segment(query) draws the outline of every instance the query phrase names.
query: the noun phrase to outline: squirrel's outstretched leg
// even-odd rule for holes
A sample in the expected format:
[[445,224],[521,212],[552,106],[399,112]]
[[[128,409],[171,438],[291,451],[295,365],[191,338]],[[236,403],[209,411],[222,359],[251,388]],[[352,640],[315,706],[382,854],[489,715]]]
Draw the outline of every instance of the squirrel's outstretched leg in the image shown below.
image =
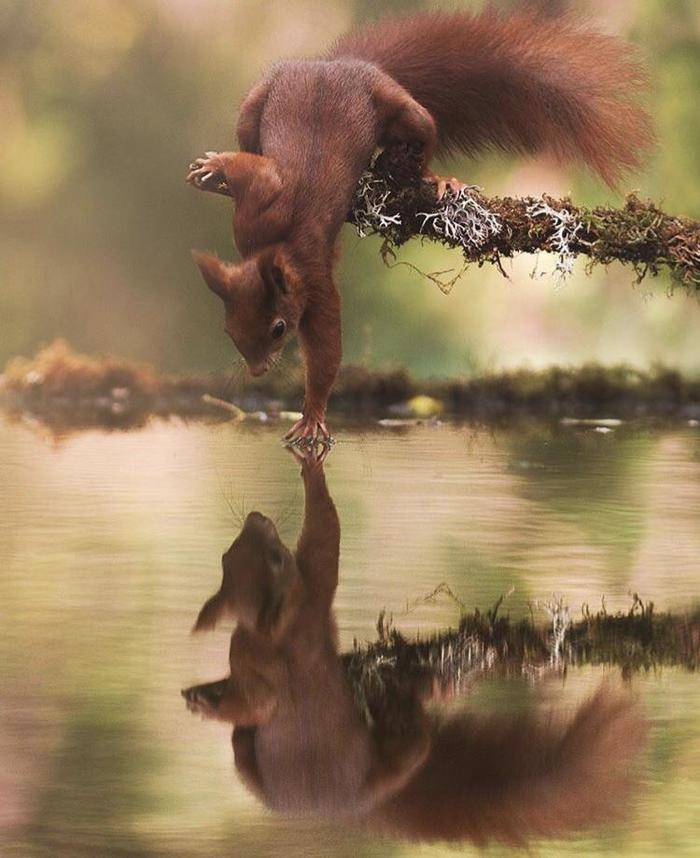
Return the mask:
[[340,365],[342,348],[341,335],[340,296],[332,280],[332,275],[328,272],[327,280],[319,290],[313,304],[307,308],[299,324],[298,334],[305,365],[305,399],[301,418],[283,438],[289,443],[314,445],[317,440],[327,443],[333,442],[325,421],[329,395]]
[[220,153],[209,151],[203,157],[197,158],[191,163],[185,181],[198,189],[222,194],[232,197],[237,203],[243,195],[251,193],[255,195],[257,204],[262,208],[270,203],[281,190],[282,184],[275,162],[266,157],[246,152],[224,152]]
[[398,143],[418,144],[421,148],[423,159],[423,179],[426,183],[435,184],[438,198],[442,198],[447,190],[458,192],[468,186],[454,177],[444,177],[433,173],[429,166],[437,145],[437,131],[434,119],[429,112],[402,87],[390,78],[382,77],[374,87],[373,96],[382,132],[379,143],[383,148]]
[[338,580],[340,533],[340,524],[337,510],[327,487],[323,466],[328,451],[327,447],[312,450],[290,447],[290,452],[301,466],[305,499],[303,524],[295,554],[299,570],[317,605],[324,605],[319,610],[330,611]]
[[268,720],[276,705],[276,698],[272,689],[262,677],[252,674],[231,676],[226,679],[190,687],[181,692],[189,710],[206,718],[223,721],[242,726],[255,726]]

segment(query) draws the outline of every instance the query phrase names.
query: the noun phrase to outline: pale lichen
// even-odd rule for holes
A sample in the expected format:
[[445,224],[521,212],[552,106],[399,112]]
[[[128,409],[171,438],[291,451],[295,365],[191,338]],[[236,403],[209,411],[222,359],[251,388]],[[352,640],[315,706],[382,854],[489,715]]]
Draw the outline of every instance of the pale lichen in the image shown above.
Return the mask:
[[347,218],[356,225],[360,234],[378,233],[384,237],[383,256],[387,259],[387,248],[400,246],[413,237],[426,238],[461,250],[467,263],[494,263],[503,272],[501,260],[522,253],[552,252],[557,256],[554,270],[561,282],[571,274],[575,257],[584,254],[591,264],[617,261],[632,266],[638,283],[647,275],[656,276],[664,267],[670,274],[672,287],[678,285],[700,296],[700,221],[668,215],[651,202],[643,202],[631,194],[622,208],[598,207],[590,210],[574,205],[569,199],[537,198],[486,197],[479,189],[470,187],[437,200],[434,187],[421,180],[423,168],[421,153],[393,146],[377,157],[362,178]]
[[401,225],[401,216],[397,213],[391,214],[386,211],[386,204],[392,193],[385,181],[367,170],[361,177],[356,190],[353,203],[354,222],[358,235],[363,238],[370,234],[384,231],[393,226]]
[[557,209],[550,205],[546,198],[542,197],[530,204],[527,208],[527,215],[534,221],[543,217],[549,218],[552,224],[549,242],[551,249],[556,255],[556,261],[554,271],[558,274],[560,283],[564,282],[573,272],[576,254],[573,249],[583,228],[582,222],[570,211],[564,208]]
[[425,234],[428,223],[433,233],[453,243],[457,243],[472,250],[480,250],[495,236],[499,235],[503,228],[501,220],[474,197],[473,192],[479,189],[466,187],[455,192],[449,190],[443,197],[434,211],[419,211],[416,216],[422,219],[420,234]]

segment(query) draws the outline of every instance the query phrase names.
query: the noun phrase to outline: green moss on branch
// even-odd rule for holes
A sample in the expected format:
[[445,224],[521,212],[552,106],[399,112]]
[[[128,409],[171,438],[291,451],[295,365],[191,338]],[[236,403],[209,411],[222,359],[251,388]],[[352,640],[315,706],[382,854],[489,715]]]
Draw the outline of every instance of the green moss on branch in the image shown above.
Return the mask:
[[426,238],[461,250],[467,262],[500,264],[500,259],[520,253],[549,252],[558,255],[557,270],[562,274],[569,273],[573,259],[580,255],[586,256],[592,264],[608,264],[614,260],[632,266],[638,279],[667,270],[675,284],[700,293],[700,222],[666,214],[654,204],[629,195],[624,207],[619,209],[600,207],[588,209],[574,205],[569,199],[539,198],[485,197],[478,188],[470,188],[458,194],[449,193],[441,200],[437,201],[433,188],[420,181],[418,162],[410,151],[399,149],[383,153],[360,182],[348,219],[363,234],[376,233],[386,238],[385,253],[414,237]]

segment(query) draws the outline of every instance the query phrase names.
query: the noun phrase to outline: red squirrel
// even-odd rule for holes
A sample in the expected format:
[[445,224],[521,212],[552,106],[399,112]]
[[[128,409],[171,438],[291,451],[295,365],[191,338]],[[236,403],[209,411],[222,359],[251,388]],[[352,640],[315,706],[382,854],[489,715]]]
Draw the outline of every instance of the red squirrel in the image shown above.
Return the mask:
[[630,697],[604,686],[569,718],[558,723],[526,713],[494,714],[440,713],[430,676],[397,674],[398,682],[386,682],[381,705],[355,694],[338,650],[333,601],[338,581],[340,523],[323,474],[322,456],[308,450],[292,453],[301,463],[305,494],[304,524],[295,552],[283,544],[272,521],[258,512],[248,515],[242,530],[222,558],[223,580],[220,589],[202,606],[194,631],[211,629],[226,615],[238,621],[230,642],[230,675],[224,679],[194,686],[182,692],[191,711],[232,725],[235,766],[246,787],[266,805],[281,812],[329,817],[347,825],[416,840],[467,840],[483,845],[492,840],[523,845],[532,837],[552,836],[595,827],[625,813],[636,776],[635,760],[644,744],[645,722]]
[[408,143],[421,153],[424,179],[437,185],[438,194],[464,187],[459,181],[434,175],[430,166],[434,154],[495,149],[524,154],[545,152],[565,161],[583,161],[612,186],[626,170],[638,167],[653,138],[649,117],[633,100],[644,79],[630,49],[615,38],[586,29],[570,18],[550,19],[524,10],[505,15],[489,9],[478,14],[429,12],[384,20],[345,35],[320,59],[281,61],[249,92],[240,109],[237,128],[239,152],[210,152],[192,162],[186,180],[196,188],[228,195],[234,200],[233,234],[243,261],[235,266],[205,252],[192,254],[207,284],[225,303],[225,328],[246,361],[252,376],[260,375],[276,363],[286,342],[297,333],[305,363],[305,396],[302,419],[284,436],[291,442],[330,438],[325,418],[328,398],[341,361],[341,301],[334,279],[340,232],[359,179],[377,149]]
[[238,621],[229,646],[230,674],[226,679],[192,687],[182,692],[190,709],[200,715],[234,724],[233,743],[236,767],[246,786],[271,808],[287,812],[356,816],[365,813],[404,786],[427,754],[427,737],[382,744],[358,710],[338,652],[332,604],[338,580],[340,529],[336,509],[327,489],[321,456],[309,451],[294,453],[302,464],[305,498],[304,524],[295,552],[284,546],[272,521],[256,511],[247,516],[243,529],[222,558],[223,580],[219,591],[203,605],[193,631],[212,629],[222,617],[234,617]]

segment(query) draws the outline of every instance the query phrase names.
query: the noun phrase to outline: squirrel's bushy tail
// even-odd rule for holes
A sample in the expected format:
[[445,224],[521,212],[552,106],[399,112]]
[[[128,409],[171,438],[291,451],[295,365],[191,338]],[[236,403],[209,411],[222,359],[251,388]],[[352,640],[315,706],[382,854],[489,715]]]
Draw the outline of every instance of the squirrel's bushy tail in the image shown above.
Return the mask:
[[638,167],[654,139],[650,119],[634,100],[646,79],[632,49],[617,39],[590,30],[568,17],[551,19],[528,11],[504,15],[489,9],[478,14],[431,12],[385,20],[342,36],[329,55],[336,57],[350,57],[375,63],[402,86],[435,117],[442,151],[460,150],[470,153],[489,147],[517,153],[547,152],[565,160],[583,160],[613,186],[626,170]]
[[645,744],[646,724],[631,697],[603,686],[591,700],[581,706],[569,724],[541,723],[525,715],[501,719],[456,717],[436,727],[428,760],[408,786],[372,813],[371,827],[390,834],[417,840],[470,840],[481,846],[492,840],[523,846],[534,837],[557,836],[609,823],[625,813],[638,770],[638,757]]

